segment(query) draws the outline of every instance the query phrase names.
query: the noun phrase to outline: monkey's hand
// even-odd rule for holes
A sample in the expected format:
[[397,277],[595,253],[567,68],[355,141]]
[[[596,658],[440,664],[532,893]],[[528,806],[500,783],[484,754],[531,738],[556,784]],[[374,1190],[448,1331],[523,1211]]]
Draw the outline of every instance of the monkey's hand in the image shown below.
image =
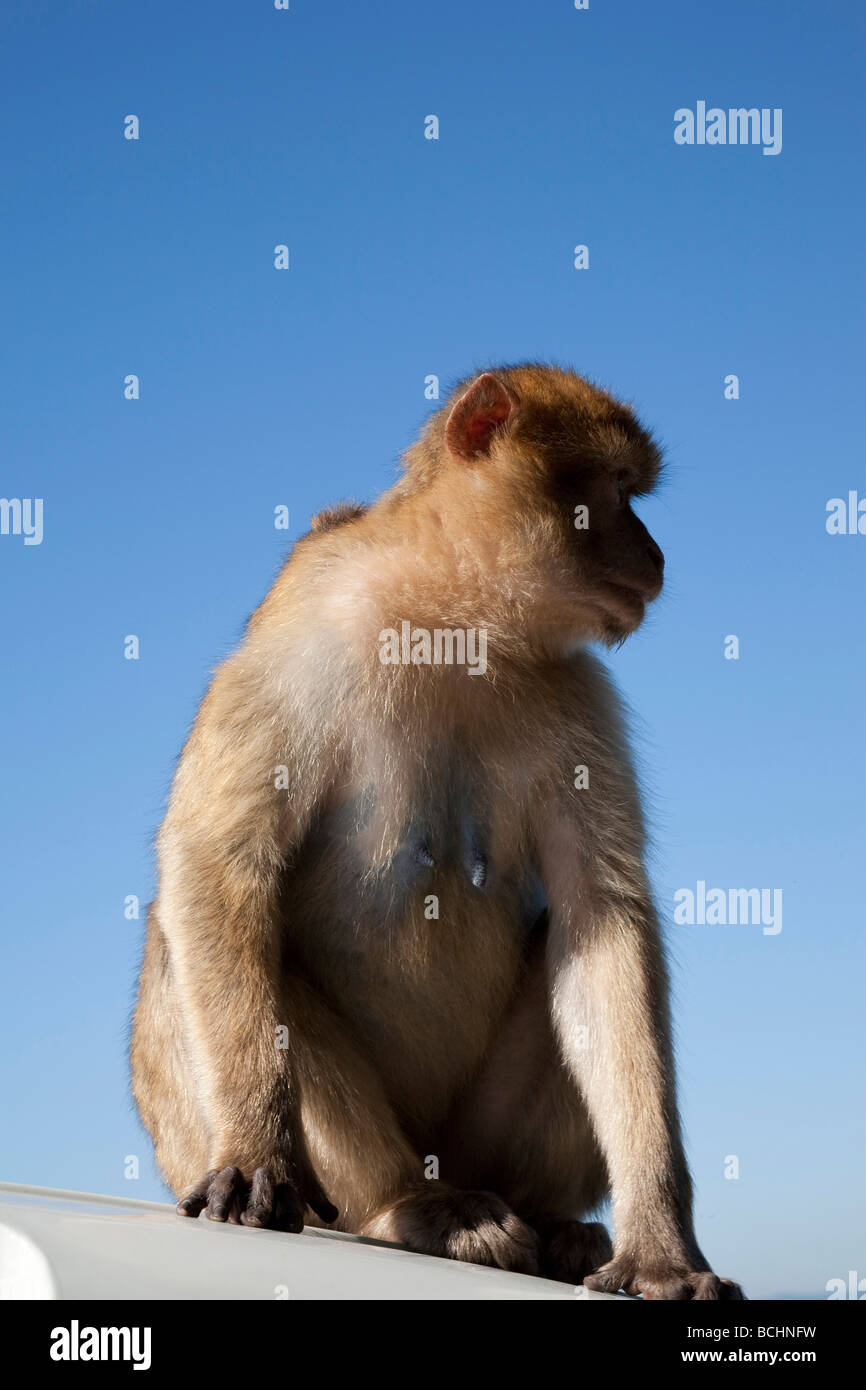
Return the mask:
[[695,1269],[686,1255],[681,1259],[660,1258],[654,1261],[621,1253],[584,1279],[585,1286],[591,1290],[615,1294],[621,1290],[634,1296],[640,1294],[646,1300],[712,1300],[725,1301],[746,1299],[742,1289],[730,1279],[717,1277],[709,1268]]
[[305,1164],[305,1172],[294,1165],[288,1181],[276,1181],[272,1169],[265,1166],[256,1168],[249,1180],[237,1167],[231,1166],[212,1170],[200,1181],[187,1190],[178,1202],[176,1210],[183,1217],[197,1217],[204,1211],[209,1220],[298,1233],[303,1229],[305,1208],[309,1206],[324,1222],[334,1222],[340,1213],[328,1199],[311,1168]]

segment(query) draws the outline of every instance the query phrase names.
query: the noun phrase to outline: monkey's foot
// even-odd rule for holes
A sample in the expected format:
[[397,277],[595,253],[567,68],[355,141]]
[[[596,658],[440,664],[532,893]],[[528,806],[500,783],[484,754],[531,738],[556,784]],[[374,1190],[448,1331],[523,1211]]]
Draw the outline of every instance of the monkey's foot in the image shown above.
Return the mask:
[[682,1264],[671,1262],[646,1263],[627,1256],[618,1256],[584,1279],[585,1286],[595,1291],[614,1293],[622,1290],[631,1295],[642,1295],[645,1300],[739,1301],[746,1299],[740,1286],[729,1279],[719,1277],[707,1269],[695,1271]]
[[334,1221],[339,1213],[328,1200],[315,1178],[311,1174],[304,1183],[276,1182],[268,1167],[258,1167],[248,1181],[237,1167],[230,1166],[210,1171],[203,1180],[189,1188],[175,1207],[180,1216],[198,1217],[202,1211],[211,1220],[298,1233],[303,1229],[305,1208],[308,1204],[324,1222]]
[[612,1258],[613,1251],[609,1233],[602,1223],[585,1223],[577,1220],[541,1217],[529,1218],[540,1239],[540,1273],[548,1278],[572,1284],[581,1284],[587,1274],[591,1274]]
[[402,1244],[416,1252],[530,1274],[538,1272],[538,1237],[498,1196],[488,1192],[461,1191],[432,1181],[427,1188],[412,1192],[370,1218],[361,1229],[360,1234]]

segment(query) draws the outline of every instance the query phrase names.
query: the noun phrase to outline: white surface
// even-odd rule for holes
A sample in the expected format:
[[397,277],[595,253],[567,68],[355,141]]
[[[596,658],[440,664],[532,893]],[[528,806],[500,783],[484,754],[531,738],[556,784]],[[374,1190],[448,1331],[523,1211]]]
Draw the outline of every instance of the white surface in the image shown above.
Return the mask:
[[611,1297],[556,1282],[418,1254],[346,1234],[310,1228],[299,1234],[261,1231],[178,1217],[169,1205],[0,1182],[0,1299],[90,1299],[391,1300],[597,1300]]

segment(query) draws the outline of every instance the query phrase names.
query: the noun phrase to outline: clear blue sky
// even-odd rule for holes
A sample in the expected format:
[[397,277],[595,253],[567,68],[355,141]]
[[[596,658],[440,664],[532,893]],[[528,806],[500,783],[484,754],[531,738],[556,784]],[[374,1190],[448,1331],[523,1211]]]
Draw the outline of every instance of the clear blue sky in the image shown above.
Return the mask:
[[[133,5],[7,0],[2,23],[3,192],[2,495],[44,498],[44,543],[0,535],[3,607],[2,977],[0,981],[0,1172],[14,1180],[155,1198],[163,1192],[128,1097],[124,1044],[144,923],[124,920],[124,897],[153,891],[152,842],[178,750],[214,663],[227,653],[312,510],[342,496],[371,497],[393,480],[395,460],[425,417],[424,376],[450,381],[479,365],[537,357],[569,363],[632,399],[669,448],[666,487],[640,510],[668,556],[667,594],[611,666],[634,709],[655,827],[653,877],[674,963],[683,1111],[696,1180],[701,1240],[717,1267],[758,1295],[823,1291],[827,1279],[866,1272],[863,1202],[863,583],[866,537],[826,534],[826,500],[866,486],[863,464],[863,16],[856,0],[734,0],[709,7],[690,0],[592,0],[586,13],[564,0],[293,2],[282,14],[267,0]],[[783,108],[783,150],[674,145],[674,110],[707,105]],[[673,893],[700,880],[711,886],[782,888],[784,929],[673,924]],[[273,507],[291,507],[292,533],[273,530]],[[291,270],[273,269],[275,244],[290,245]],[[590,270],[572,268],[575,244],[590,246]],[[141,399],[123,399],[126,374],[140,375]],[[140,637],[140,661],[123,660],[123,638]],[[723,659],[725,635],[739,635],[740,661]],[[122,138],[127,114],[140,116],[140,141]],[[141,1156],[140,1180],[123,1179],[127,1154]],[[723,399],[726,374],[740,376],[740,400]],[[441,120],[438,143],[422,138],[427,114]],[[739,1157],[739,1180],[724,1179],[725,1156]]]

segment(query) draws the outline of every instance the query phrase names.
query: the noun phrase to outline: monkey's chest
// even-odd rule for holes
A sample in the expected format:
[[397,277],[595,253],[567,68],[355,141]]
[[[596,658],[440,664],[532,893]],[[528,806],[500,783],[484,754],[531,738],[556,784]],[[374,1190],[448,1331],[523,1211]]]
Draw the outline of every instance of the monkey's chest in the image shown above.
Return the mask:
[[443,1114],[454,1088],[479,1062],[520,975],[533,930],[545,906],[539,878],[520,847],[526,842],[513,811],[459,778],[418,787],[411,797],[389,802],[386,789],[370,786],[324,813],[295,860],[286,884],[288,969],[300,968],[362,1037],[391,1098],[405,1119],[420,1105],[427,1119]]
[[390,796],[388,784],[370,785],[326,810],[312,829],[296,861],[296,874],[317,883],[316,899],[327,898],[332,919],[352,921],[355,937],[368,919],[392,928],[421,908],[432,914],[446,907],[457,914],[482,910],[482,904],[495,905],[504,916],[522,925],[545,906],[538,878],[522,847],[525,841],[518,811],[511,805],[498,802],[492,788],[480,781],[470,782],[458,774],[414,786],[408,795]]

